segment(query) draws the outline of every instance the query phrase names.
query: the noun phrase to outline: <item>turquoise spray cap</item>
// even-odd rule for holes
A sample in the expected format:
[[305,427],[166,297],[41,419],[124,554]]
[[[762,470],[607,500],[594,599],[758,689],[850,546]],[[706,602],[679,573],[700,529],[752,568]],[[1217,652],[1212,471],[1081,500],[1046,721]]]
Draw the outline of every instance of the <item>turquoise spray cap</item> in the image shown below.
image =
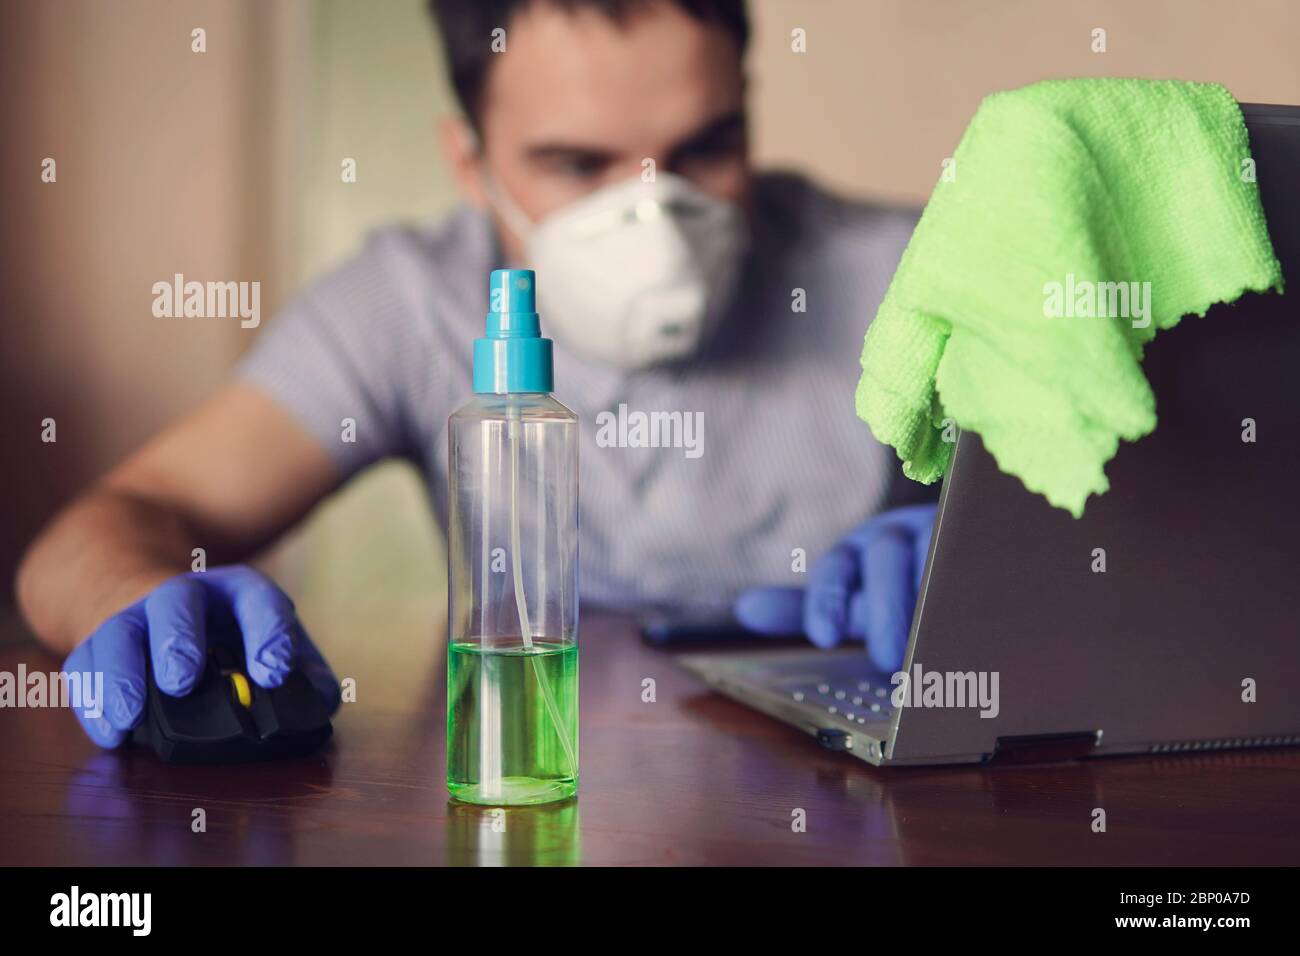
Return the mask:
[[489,294],[490,310],[486,316],[486,337],[475,340],[473,352],[473,388],[475,393],[550,393],[553,388],[552,340],[540,336],[539,318],[535,310],[535,272],[522,269],[498,269],[491,272]]

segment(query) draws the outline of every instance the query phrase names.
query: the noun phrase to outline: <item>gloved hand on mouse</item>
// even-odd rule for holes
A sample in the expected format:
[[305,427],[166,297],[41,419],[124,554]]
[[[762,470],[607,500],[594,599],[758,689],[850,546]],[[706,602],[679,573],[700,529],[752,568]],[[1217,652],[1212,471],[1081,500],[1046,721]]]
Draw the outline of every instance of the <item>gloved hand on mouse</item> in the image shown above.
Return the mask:
[[325,701],[332,714],[341,702],[338,681],[298,620],[291,600],[268,578],[252,568],[239,565],[180,575],[164,582],[143,599],[105,620],[64,662],[63,672],[103,672],[105,699],[101,717],[90,717],[75,711],[85,731],[100,746],[111,749],[122,744],[145,715],[147,654],[160,690],[173,696],[185,696],[194,688],[206,665],[209,641],[242,641],[248,678],[263,688],[278,688],[292,670],[300,670]]
[[874,516],[814,562],[809,571],[807,587],[757,587],[740,594],[733,611],[741,625],[760,634],[804,633],[817,646],[829,649],[848,639],[865,640],[870,659],[883,673],[891,674],[901,669],[936,511],[933,503],[899,508]]

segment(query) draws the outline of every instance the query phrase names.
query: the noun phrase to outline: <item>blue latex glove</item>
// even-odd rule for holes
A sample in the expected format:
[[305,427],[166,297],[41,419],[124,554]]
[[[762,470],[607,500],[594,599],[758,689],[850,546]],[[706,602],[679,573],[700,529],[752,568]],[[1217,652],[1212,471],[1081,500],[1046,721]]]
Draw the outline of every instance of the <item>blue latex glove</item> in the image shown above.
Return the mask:
[[156,682],[163,692],[180,698],[193,690],[206,664],[208,642],[242,642],[244,646],[248,677],[262,688],[277,688],[294,668],[300,669],[334,712],[341,702],[338,681],[298,621],[291,599],[267,577],[247,566],[231,566],[177,576],[165,582],[140,601],[105,620],[64,662],[63,672],[103,672],[104,698],[101,717],[88,717],[78,709],[77,716],[88,736],[103,748],[114,748],[123,743],[144,715],[146,696],[146,654],[150,655]]
[[761,587],[742,592],[733,609],[737,620],[748,629],[765,634],[804,633],[819,647],[830,648],[847,639],[865,639],[871,660],[884,673],[891,674],[901,669],[937,506],[926,504],[899,508],[875,516],[848,535],[842,542],[817,560],[809,570],[807,588]]

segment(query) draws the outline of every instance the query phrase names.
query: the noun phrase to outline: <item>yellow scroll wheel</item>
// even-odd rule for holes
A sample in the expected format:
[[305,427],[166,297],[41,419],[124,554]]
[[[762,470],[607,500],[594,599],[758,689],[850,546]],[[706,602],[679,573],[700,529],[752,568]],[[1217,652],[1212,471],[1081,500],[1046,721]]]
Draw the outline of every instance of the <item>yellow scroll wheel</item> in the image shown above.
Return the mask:
[[237,699],[241,706],[248,709],[251,705],[251,687],[247,678],[243,673],[233,671],[228,673],[228,676]]

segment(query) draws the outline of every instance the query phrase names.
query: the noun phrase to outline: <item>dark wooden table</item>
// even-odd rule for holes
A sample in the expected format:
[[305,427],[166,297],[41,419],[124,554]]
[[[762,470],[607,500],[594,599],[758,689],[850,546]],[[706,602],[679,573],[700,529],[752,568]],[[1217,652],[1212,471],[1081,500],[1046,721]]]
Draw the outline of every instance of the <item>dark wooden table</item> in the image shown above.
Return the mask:
[[[582,622],[581,787],[579,799],[555,806],[505,811],[503,832],[487,810],[449,803],[444,789],[445,651],[436,600],[417,606],[332,609],[303,615],[340,675],[357,680],[358,700],[341,708],[331,749],[318,757],[283,763],[224,767],[166,767],[144,752],[103,753],[84,740],[72,714],[59,710],[0,710],[0,864],[1019,864],[1294,864],[1300,861],[1300,752],[1282,750],[1107,760],[1029,767],[880,770],[819,748],[810,738],[709,692],[675,668],[669,655],[642,646],[630,621],[588,613]],[[58,662],[29,643],[0,647],[0,670],[57,669]],[[1089,828],[1095,806],[1107,810],[1107,833]],[[807,832],[792,832],[792,810],[806,810]],[[657,702],[642,702],[642,680],[657,682]],[[196,807],[206,811],[206,833],[190,829]]]

